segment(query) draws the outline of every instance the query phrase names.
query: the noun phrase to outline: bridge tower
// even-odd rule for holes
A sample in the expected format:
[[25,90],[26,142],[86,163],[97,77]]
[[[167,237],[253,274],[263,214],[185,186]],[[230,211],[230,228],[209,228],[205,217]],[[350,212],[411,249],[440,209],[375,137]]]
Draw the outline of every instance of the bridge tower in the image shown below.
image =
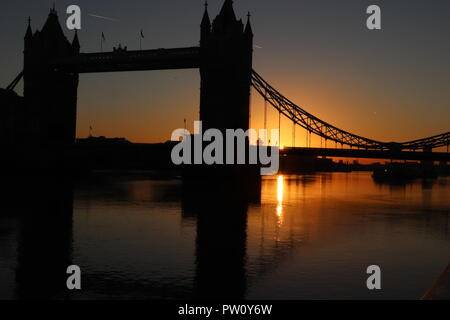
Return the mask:
[[59,22],[56,10],[52,8],[46,22],[41,31],[33,33],[29,22],[25,37],[24,62],[24,96],[27,111],[23,120],[28,128],[31,142],[41,145],[68,145],[75,142],[76,134],[76,114],[78,79],[78,73],[60,71],[51,65],[54,60],[77,56],[81,50],[77,34],[75,34],[72,44],[67,40]]
[[219,14],[211,24],[206,5],[201,27],[200,56],[201,91],[200,104],[200,118],[203,123],[203,130],[214,128],[223,131],[227,129],[242,129],[246,130],[249,128],[251,79],[253,46],[253,34],[250,22],[250,14],[245,28],[242,20],[237,20],[233,7],[233,0],[226,0]]

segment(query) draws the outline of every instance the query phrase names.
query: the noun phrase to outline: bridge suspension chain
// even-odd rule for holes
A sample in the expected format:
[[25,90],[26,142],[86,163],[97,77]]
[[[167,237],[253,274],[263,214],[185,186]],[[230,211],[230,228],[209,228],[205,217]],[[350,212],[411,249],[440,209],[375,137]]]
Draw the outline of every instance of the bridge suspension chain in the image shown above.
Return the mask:
[[13,81],[13,82],[5,89],[9,91],[14,90],[14,89],[20,81],[22,78],[24,74],[24,73],[22,70],[19,74]]
[[252,72],[252,84],[255,89],[265,100],[265,104],[269,103],[283,115],[307,131],[307,145],[311,145],[311,135],[314,134],[322,138],[327,142],[328,140],[333,141],[337,144],[345,145],[351,148],[386,151],[417,150],[424,150],[448,146],[448,142],[450,138],[450,132],[435,136],[423,139],[400,143],[392,142],[383,142],[363,137],[338,128],[314,116],[291,101],[274,88],[260,76],[254,69]]
[[448,146],[450,138],[450,132],[446,133],[427,138],[411,141],[403,144],[403,145],[405,149],[413,150],[417,150],[431,148],[436,148],[441,147]]

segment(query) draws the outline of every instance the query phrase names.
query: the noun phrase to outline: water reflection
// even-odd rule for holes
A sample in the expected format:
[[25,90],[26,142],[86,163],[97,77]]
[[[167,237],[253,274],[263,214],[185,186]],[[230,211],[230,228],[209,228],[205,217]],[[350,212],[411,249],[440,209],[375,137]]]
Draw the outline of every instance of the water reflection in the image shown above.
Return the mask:
[[277,199],[278,203],[276,211],[277,211],[277,215],[280,220],[280,224],[282,224],[283,212],[283,205],[284,185],[284,181],[283,176],[278,176],[277,183]]
[[[247,264],[250,287],[247,297],[259,299],[272,298],[288,299],[337,298],[369,299],[378,298],[404,298],[417,299],[448,263],[448,253],[450,249],[449,226],[450,200],[448,196],[449,189],[439,187],[447,183],[438,182],[431,190],[424,189],[420,180],[405,189],[392,188],[389,184],[381,187],[375,184],[368,173],[348,174],[329,174],[305,176],[284,176],[282,208],[284,223],[280,227],[277,214],[273,220],[265,208],[278,207],[280,196],[280,179],[268,179],[263,182],[262,209],[250,207],[248,226],[248,257]],[[368,292],[363,285],[366,266],[378,262],[387,270],[389,287],[379,295]],[[408,277],[415,279],[412,284]]]
[[23,184],[12,183],[9,196],[15,199],[12,205],[8,207],[9,212],[15,216],[17,220],[16,228],[17,242],[16,248],[17,252],[15,267],[15,280],[14,297],[18,299],[48,299],[65,298],[66,278],[66,268],[72,264],[72,229],[73,195],[71,182],[64,179],[48,178],[44,180],[39,179]]
[[182,204],[184,216],[197,218],[195,291],[194,297],[201,299],[244,299],[247,285],[246,276],[247,211],[251,198],[247,187],[234,184],[228,184],[224,181],[208,181],[210,182],[190,183],[185,181]]
[[[402,186],[375,184],[368,173],[328,174],[268,177],[250,192],[238,184],[224,184],[222,180],[203,183],[175,180],[158,180],[140,177],[97,177],[74,184],[68,180],[34,181],[16,181],[1,200],[0,232],[0,298],[51,299],[176,299],[182,298],[221,299],[259,298],[264,299],[391,298],[416,299],[427,289],[447,264],[450,250],[449,218],[450,206],[450,180],[443,178],[425,186],[421,181]],[[383,265],[386,287],[377,295],[365,289],[365,267],[374,263]],[[76,293],[65,291],[66,267],[72,263],[81,266],[83,273],[83,291]]]

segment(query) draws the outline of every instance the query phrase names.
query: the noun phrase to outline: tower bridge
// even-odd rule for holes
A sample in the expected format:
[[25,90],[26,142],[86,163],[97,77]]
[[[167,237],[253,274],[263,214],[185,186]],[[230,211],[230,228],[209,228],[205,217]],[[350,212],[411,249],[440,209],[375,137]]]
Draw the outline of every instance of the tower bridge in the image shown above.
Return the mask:
[[[314,134],[327,141],[332,141],[341,146],[341,151],[337,149],[311,149],[296,152],[314,152],[318,155],[336,155],[354,157],[361,156],[385,158],[424,158],[439,160],[448,159],[448,150],[450,143],[450,132],[427,138],[403,142],[384,142],[360,136],[338,128],[316,117],[284,96],[252,68],[253,50],[253,32],[249,15],[246,24],[236,17],[232,0],[226,0],[215,20],[211,21],[206,5],[200,28],[200,46],[181,48],[130,51],[121,48],[111,52],[81,53],[79,39],[76,32],[72,42],[68,41],[58,20],[57,12],[52,9],[42,29],[33,32],[29,21],[25,37],[24,68],[17,78],[6,89],[12,91],[23,76],[24,82],[24,104],[20,113],[24,121],[17,131],[8,136],[15,137],[22,136],[29,142],[46,145],[70,145],[75,143],[77,111],[77,92],[80,74],[87,73],[176,69],[199,69],[201,78],[200,107],[200,116],[204,129],[215,128],[220,130],[233,129],[249,129],[251,87],[263,97],[266,104],[271,106],[297,126],[304,128],[309,135]],[[432,152],[435,148],[447,147],[447,154]],[[422,156],[417,156],[418,151],[424,152]]]

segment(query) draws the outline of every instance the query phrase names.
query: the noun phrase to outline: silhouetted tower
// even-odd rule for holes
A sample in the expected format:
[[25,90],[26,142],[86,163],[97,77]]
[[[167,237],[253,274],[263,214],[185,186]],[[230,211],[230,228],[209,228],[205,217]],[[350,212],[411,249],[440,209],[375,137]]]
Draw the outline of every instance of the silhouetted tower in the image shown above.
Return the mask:
[[249,126],[250,110],[250,96],[253,48],[253,34],[249,18],[245,27],[242,20],[237,20],[233,7],[233,0],[226,0],[220,12],[211,25],[206,5],[205,11],[201,25],[201,63],[200,67],[201,81],[200,118],[203,122],[203,129],[215,128],[223,131],[227,129],[242,129],[247,130]]
[[33,35],[29,21],[25,37],[24,64],[24,95],[27,108],[25,121],[29,131],[29,136],[37,143],[43,145],[66,145],[74,143],[76,136],[76,113],[78,78],[78,74],[57,70],[54,66],[54,62],[66,58],[78,55],[80,51],[80,46],[77,33],[71,44],[66,38],[59,22],[56,10],[52,8],[46,22],[41,31],[36,31]]

